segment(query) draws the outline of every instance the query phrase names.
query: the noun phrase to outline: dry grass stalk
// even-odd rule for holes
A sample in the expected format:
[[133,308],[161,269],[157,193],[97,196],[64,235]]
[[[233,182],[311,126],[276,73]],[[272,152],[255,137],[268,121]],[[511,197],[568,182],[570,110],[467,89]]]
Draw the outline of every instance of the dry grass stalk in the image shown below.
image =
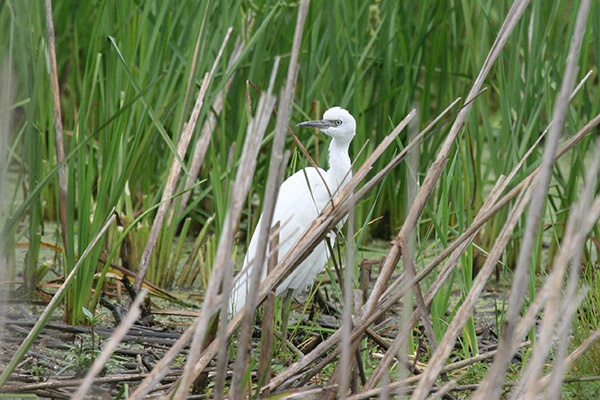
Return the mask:
[[210,0],[206,4],[200,27],[194,49],[191,62],[190,71],[188,77],[185,91],[181,111],[179,116],[179,120],[177,130],[178,137],[179,137],[184,118],[188,108],[188,100],[191,88],[192,88],[193,80],[195,73],[198,56],[200,49],[201,41],[204,31],[204,29],[210,3]]
[[[275,303],[275,291],[270,291],[264,304],[264,310],[261,331],[261,346],[258,371],[259,381],[259,388],[269,383],[271,375],[271,370],[270,366],[273,347],[274,331]],[[269,259],[267,273],[270,273],[277,263],[278,259],[279,234],[278,233],[280,226],[280,221],[277,221],[273,226],[275,233],[271,239],[269,245],[270,249],[274,249]],[[266,390],[262,394],[261,398],[266,398],[270,396],[270,391]]]
[[343,310],[341,332],[342,333],[341,346],[340,369],[341,376],[338,395],[340,399],[346,399],[347,394],[350,387],[351,368],[353,363],[353,353],[351,351],[351,342],[352,320],[353,316],[352,307],[353,302],[352,297],[354,277],[354,264],[355,260],[354,241],[354,226],[355,222],[354,213],[354,208],[355,204],[351,193],[349,217],[347,221],[346,246],[346,263],[344,271],[343,292]]
[[254,312],[258,303],[257,289],[259,285],[266,254],[266,248],[282,177],[285,137],[290,116],[299,67],[298,62],[303,31],[310,0],[302,0],[299,6],[288,72],[284,91],[280,101],[269,166],[262,216],[263,220],[258,236],[258,245],[254,261],[255,267],[251,272],[249,290],[250,296],[247,296],[245,306],[243,310],[244,319],[240,334],[237,357],[234,368],[234,374],[231,386],[231,396],[236,399],[241,397],[244,372],[248,366],[249,353]]
[[[8,158],[9,139],[11,131],[13,114],[11,111],[11,107],[14,97],[14,76],[8,60],[3,63],[0,75],[0,193],[4,194],[6,189],[4,180],[5,172],[8,168]],[[0,282],[8,282],[10,278],[10,267],[7,260],[4,255],[5,238],[0,233]],[[0,303],[5,304],[8,299],[8,290],[0,289]],[[3,306],[0,310],[0,331],[3,332],[4,316],[6,310]],[[0,195],[0,217],[3,215],[5,210],[4,197]]]
[[69,250],[68,235],[67,200],[67,183],[66,166],[63,162],[65,158],[62,117],[61,113],[60,90],[58,80],[55,40],[55,35],[52,12],[52,0],[45,0],[46,22],[47,22],[50,75],[53,103],[53,119],[57,164],[63,164],[58,171],[59,197],[59,213],[61,229],[61,237],[63,241],[64,249],[63,254],[65,258],[65,264],[69,266],[72,261],[68,259]]
[[[152,225],[146,245],[140,261],[140,263],[134,284],[134,288],[139,291],[142,285],[145,274],[158,239],[158,236],[162,227],[164,219],[171,203],[168,199],[173,195],[179,174],[181,170],[181,165],[177,157],[174,156],[172,162],[163,194],[162,192],[161,202]],[[226,34],[221,47],[216,57],[210,72],[206,73],[204,78],[191,115],[178,142],[177,153],[181,161],[184,158],[194,130],[197,122],[198,117],[203,105],[205,95],[232,31],[231,26]]]
[[[222,112],[224,97],[228,92],[234,77],[233,73],[226,83],[224,89],[218,93],[211,107],[212,112],[209,113],[201,129],[200,134],[194,149],[189,169],[190,175],[186,177],[182,191],[187,190],[182,194],[179,209],[180,216],[184,212],[192,192],[190,189],[194,184],[198,176],[209,146],[212,135],[216,127],[217,117]],[[227,69],[227,73],[231,72],[233,67],[241,55],[245,47],[245,41],[238,39],[231,54]],[[172,221],[174,209],[172,209],[170,220]]]
[[[400,342],[409,335],[409,331],[416,322],[419,314],[418,310],[413,312],[411,320],[403,324],[403,328],[398,334],[396,339],[392,344],[374,371],[363,389],[368,390],[374,387],[381,378],[392,359],[398,355],[401,350]],[[472,234],[467,240],[462,241],[461,245],[453,251],[449,259],[432,284],[425,297],[425,304],[428,309],[431,305],[436,294],[450,275],[456,265],[457,261],[476,235]],[[383,297],[387,300],[377,308],[376,314],[383,315],[397,300],[401,295],[405,295],[408,291],[410,287],[418,283],[425,275],[420,273],[418,276],[405,282],[400,291],[392,296],[391,291]],[[501,179],[493,189],[490,195],[475,218],[474,223],[480,219],[486,217],[491,207],[505,188],[508,183],[507,179]],[[406,281],[403,274],[397,281]],[[526,154],[522,161],[529,156]],[[424,270],[432,270],[428,268]]]
[[479,390],[474,395],[474,400],[494,399],[499,397],[505,370],[513,354],[510,350],[514,345],[514,339],[517,322],[524,299],[523,295],[526,288],[528,272],[535,238],[539,229],[539,223],[555,158],[556,151],[566,116],[569,98],[574,86],[577,60],[589,9],[589,0],[583,0],[579,9],[560,90],[555,102],[555,107],[543,157],[540,172],[535,179],[531,206],[528,214],[523,238],[516,267],[506,313],[503,334],[500,340],[499,348],[505,350],[500,352]]
[[[368,390],[374,388],[385,373],[387,368],[392,360],[399,354],[401,354],[402,343],[416,322],[419,314],[418,310],[412,313],[411,318],[403,323],[394,341],[386,353],[373,372],[367,383],[365,385],[364,390]],[[439,290],[450,275],[460,257],[475,236],[474,232],[457,248],[453,251],[448,261],[431,286],[425,297],[425,306],[429,309],[435,295]],[[487,213],[497,198],[502,192],[506,186],[508,180],[500,180],[497,184],[475,218],[474,222]],[[400,291],[404,297],[414,285],[418,285],[420,281],[416,276],[407,280],[406,274],[402,274],[397,280],[403,284]],[[386,291],[383,298],[387,299],[394,298],[399,298],[400,293],[392,297],[391,291]],[[387,310],[396,301],[386,301],[386,304],[378,308]]]
[[[545,361],[554,345],[553,341],[555,334],[563,333],[559,337],[558,346],[562,349],[554,360],[553,374],[558,382],[558,386],[553,382],[554,395],[548,397],[555,398],[560,395],[561,384],[565,370],[562,365],[566,354],[566,344],[570,343],[569,336],[572,316],[576,311],[581,299],[576,293],[582,249],[589,230],[592,226],[587,221],[596,221],[598,215],[590,214],[593,192],[595,188],[598,168],[598,152],[596,152],[591,168],[587,172],[585,188],[581,198],[576,206],[572,208],[561,245],[560,250],[547,281],[549,297],[545,307],[544,317],[538,332],[538,338],[532,355],[519,386],[513,393],[514,399],[525,391],[524,399],[531,399],[535,397],[541,392],[540,383],[540,378]],[[567,290],[564,297],[561,295],[568,265],[571,265]]]
[[[407,392],[409,385],[413,385],[421,379],[422,375],[416,375],[391,383],[384,384],[388,374],[384,374],[384,376],[381,380],[381,387],[375,388],[350,396],[347,400],[363,400],[376,397],[384,391],[388,391],[395,394]],[[495,357],[497,353],[497,350],[493,350],[476,356],[453,363],[445,365],[442,369],[441,373],[449,373],[486,360]],[[520,347],[525,347],[530,345],[530,341],[527,341],[520,344]]]
[[[193,372],[193,367],[200,355],[202,342],[206,333],[208,322],[213,314],[214,307],[219,305],[216,299],[221,282],[225,293],[231,290],[232,269],[233,263],[231,258],[234,238],[243,206],[253,177],[257,162],[257,155],[270,118],[270,111],[275,101],[272,91],[272,87],[278,66],[278,60],[276,60],[269,90],[267,94],[261,98],[257,112],[258,117],[250,121],[238,170],[232,189],[230,204],[228,208],[213,267],[213,274],[218,280],[211,279],[201,314],[198,319],[207,321],[197,325],[189,354],[186,361],[186,366],[178,388],[173,398],[186,398],[189,387],[196,376]],[[229,296],[222,298],[221,311],[222,321],[225,321],[228,313],[228,304]],[[221,331],[220,339],[222,354],[221,360],[227,355],[225,336]],[[225,372],[222,365],[218,372],[218,383],[224,382]],[[224,331],[226,324],[222,324],[220,330]]]
[[147,289],[142,289],[138,295],[124,318],[111,336],[108,342],[104,345],[101,353],[94,361],[87,373],[83,381],[73,396],[74,399],[83,399],[94,382],[95,377],[101,372],[109,358],[127,333],[137,320],[141,313],[140,306],[148,293]]
[[[570,302],[567,309],[564,314],[565,315],[557,332],[559,337],[558,350],[555,359],[550,388],[548,389],[547,394],[550,399],[559,399],[561,394],[565,374],[568,369],[567,364],[565,361],[567,349],[567,345],[570,341],[572,319],[576,312],[575,302]],[[576,296],[577,284],[579,277],[581,253],[585,238],[581,238],[582,244],[578,249],[578,254],[573,256],[572,266],[569,276],[569,283],[567,289],[566,300]],[[596,182],[599,165],[600,151],[600,142],[596,137],[596,143],[594,163],[591,170],[587,172],[591,174],[586,181],[589,189],[591,193],[587,194],[591,197],[593,193],[594,183]],[[591,225],[595,224],[596,220],[589,219],[584,216],[585,212],[582,210],[581,221],[582,225],[590,224]],[[583,226],[582,231],[589,232],[592,228],[592,226]],[[593,214],[592,206],[590,204],[588,211]],[[590,70],[584,79],[592,75]],[[578,300],[577,304],[581,303]]]
[[[229,253],[227,260],[228,267],[223,279],[223,293],[231,293],[233,274],[233,261],[231,257],[232,246],[242,209],[256,168],[257,156],[269,122],[271,118],[271,110],[275,103],[276,99],[273,93],[275,79],[278,71],[280,58],[276,57],[267,94],[261,95],[256,113],[256,118],[250,118],[247,130],[246,143],[251,138],[250,145],[247,152],[244,150],[238,173],[239,177],[234,184],[230,209],[235,209],[233,225],[224,232],[219,244],[221,247],[221,241],[227,244]],[[229,296],[224,296],[221,302],[219,345],[219,355],[217,375],[216,397],[218,400],[223,393],[229,355],[226,331],[229,313]],[[190,372],[195,362],[190,364]]]
[[381,389],[379,393],[379,399],[382,400],[388,400],[390,396],[389,383],[389,375],[385,374],[382,380],[381,387]]

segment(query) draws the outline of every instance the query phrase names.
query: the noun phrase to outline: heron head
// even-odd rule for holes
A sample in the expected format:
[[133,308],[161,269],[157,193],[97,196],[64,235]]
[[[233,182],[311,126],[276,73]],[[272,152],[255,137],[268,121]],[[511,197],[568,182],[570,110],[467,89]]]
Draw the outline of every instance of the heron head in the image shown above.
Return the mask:
[[319,120],[302,122],[296,125],[302,127],[309,127],[316,128],[325,134],[335,139],[351,141],[354,136],[356,128],[356,122],[352,115],[346,110],[337,106],[329,109],[323,114],[323,119]]

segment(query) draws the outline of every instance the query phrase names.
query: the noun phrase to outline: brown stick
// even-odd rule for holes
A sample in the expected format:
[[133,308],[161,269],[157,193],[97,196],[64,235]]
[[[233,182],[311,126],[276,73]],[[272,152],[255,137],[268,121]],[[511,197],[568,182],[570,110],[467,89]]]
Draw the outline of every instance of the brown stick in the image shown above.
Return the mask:
[[[403,322],[403,327],[399,331],[394,341],[386,353],[384,357],[378,364],[365,386],[364,389],[367,390],[374,388],[386,372],[386,370],[390,363],[401,350],[403,342],[416,322],[418,317],[418,312],[414,311],[409,321]],[[425,297],[425,303],[428,310],[430,308],[434,297],[450,275],[456,265],[458,260],[469,244],[475,236],[475,232],[452,252],[449,259],[432,284]],[[499,181],[493,189],[490,195],[476,216],[474,222],[478,221],[486,214],[497,199],[508,183],[506,179],[499,179]],[[415,278],[408,281],[415,284],[405,283],[399,292],[407,294],[411,287],[417,285],[419,281]],[[389,289],[384,296],[389,301],[385,303],[393,304],[390,300],[400,295],[390,296],[391,292]],[[387,305],[380,308],[387,309]],[[407,274],[401,276],[406,276]]]
[[63,241],[65,262],[69,269],[73,260],[69,260],[70,248],[68,241],[67,200],[67,187],[66,164],[63,163],[65,159],[65,155],[63,135],[63,128],[61,111],[60,92],[57,67],[55,41],[55,35],[52,12],[52,0],[45,0],[46,19],[47,23],[50,73],[53,103],[53,119],[57,164],[63,164],[58,171],[59,195],[59,213],[61,228],[61,237]]
[[[7,190],[3,176],[9,162],[8,157],[9,139],[12,126],[12,120],[13,114],[10,109],[14,96],[14,75],[7,60],[0,67],[0,166],[0,193],[6,193]],[[0,232],[0,281],[7,282],[12,278],[8,259],[5,258],[4,251],[4,247],[8,242],[8,238],[5,238]],[[0,332],[4,332],[5,313],[9,310],[6,306],[0,309]],[[9,290],[0,290],[0,300],[1,304],[6,304],[9,294]],[[0,196],[0,212],[4,212],[4,196]],[[0,335],[0,340],[3,340],[4,335]]]
[[[402,389],[419,382],[421,375],[416,375],[387,385],[383,385],[379,388],[375,388],[352,396],[346,400],[363,400],[376,397],[386,390],[395,393]],[[444,366],[441,372],[444,373],[449,373],[476,363],[481,362],[494,357],[497,355],[497,350],[493,350],[470,358],[453,363]],[[530,345],[529,341],[521,343],[519,347],[524,347]]]
[[[197,376],[194,372],[194,366],[201,352],[201,345],[205,335],[207,322],[213,314],[213,308],[218,305],[217,294],[222,280],[225,297],[221,306],[222,313],[221,315],[222,321],[219,338],[223,352],[225,358],[225,322],[229,312],[228,304],[232,275],[232,263],[231,256],[233,248],[233,241],[245,199],[248,192],[257,162],[257,156],[270,116],[270,109],[275,100],[270,91],[261,100],[261,105],[258,110],[258,117],[249,123],[241,159],[232,191],[230,205],[227,211],[223,228],[220,238],[214,265],[201,315],[198,319],[200,323],[196,327],[190,351],[179,387],[174,395],[174,399],[183,399],[187,394],[187,390]],[[272,79],[272,83],[276,73],[278,62],[276,60]]]
[[[191,188],[195,183],[206,155],[214,129],[216,128],[217,118],[223,109],[224,97],[228,92],[233,80],[235,74],[232,74],[226,83],[224,89],[218,93],[211,107],[212,112],[207,117],[202,127],[194,149],[190,167],[189,166],[190,175],[186,177],[182,190],[186,190],[183,194],[181,197],[181,202],[179,206],[179,216],[181,216],[185,209],[193,191],[187,189]],[[227,72],[229,73],[239,58],[245,46],[245,41],[238,39],[230,56]],[[170,224],[173,218],[173,210],[170,217]]]
[[[562,364],[566,355],[566,347],[560,345],[570,343],[569,336],[572,316],[576,311],[582,299],[576,292],[577,284],[579,280],[579,269],[583,244],[592,225],[586,222],[596,220],[598,216],[590,211],[598,170],[598,147],[590,169],[587,171],[584,190],[580,200],[571,210],[558,256],[553,264],[552,271],[546,281],[549,295],[533,354],[528,363],[519,386],[515,391],[515,395],[520,395],[525,389],[525,399],[531,399],[541,392],[540,377],[547,357],[554,345],[555,327],[561,318],[562,335],[557,343],[563,348],[555,358],[553,374],[557,382],[553,382],[554,397],[548,394],[548,398],[558,398],[565,369]],[[567,292],[561,296],[568,265],[571,265]]]
[[[270,291],[264,304],[264,309],[261,334],[261,347],[259,359],[258,375],[259,379],[259,388],[269,383],[271,375],[270,365],[273,347],[274,326],[275,306],[275,291]],[[278,251],[274,250],[268,262],[267,273],[270,273],[277,263],[278,257]],[[279,236],[276,232],[271,239],[269,247],[276,250],[279,245]],[[273,231],[278,232],[280,225],[280,221],[277,221],[273,226]],[[266,398],[270,396],[268,389],[261,393],[261,398]]]
[[350,380],[354,355],[358,352],[351,352],[351,343],[352,321],[353,316],[352,307],[352,298],[355,254],[354,249],[354,225],[355,221],[354,212],[354,199],[350,198],[350,211],[347,223],[346,246],[346,263],[344,272],[343,289],[343,310],[341,331],[342,333],[341,348],[342,346],[340,361],[338,364],[340,373],[340,378],[338,395],[341,400],[346,399],[347,393],[350,386]]
[[[7,384],[0,388],[0,393],[18,393],[29,392],[42,389],[49,389],[71,387],[76,387],[82,384],[85,378],[81,378],[75,379],[56,380],[32,383],[24,383],[22,382],[14,384]],[[146,373],[142,373],[140,374],[120,374],[108,376],[98,377],[94,379],[94,384],[140,381],[149,375]]]
[[[135,291],[139,291],[141,287],[152,255],[158,239],[158,236],[162,228],[163,222],[171,202],[167,201],[173,194],[181,168],[181,164],[176,156],[172,161],[164,191],[162,195],[161,202],[151,229],[148,240],[144,249],[134,284]],[[180,160],[184,158],[194,130],[198,117],[203,105],[205,95],[232,31],[231,26],[227,31],[221,47],[213,64],[211,71],[206,73],[205,75],[190,118],[178,142],[177,151]]]
[[253,269],[250,278],[249,295],[243,308],[244,319],[240,334],[237,359],[235,363],[233,381],[231,387],[231,397],[236,399],[241,397],[244,372],[248,365],[248,350],[250,346],[252,324],[253,318],[258,301],[257,290],[259,286],[266,253],[266,246],[270,231],[276,202],[282,177],[282,169],[285,141],[285,135],[291,113],[294,90],[296,84],[299,66],[298,62],[303,31],[310,0],[302,0],[299,7],[286,83],[283,95],[280,101],[279,112],[277,118],[265,193],[265,202],[262,214],[263,221],[258,236],[259,245],[256,252]]

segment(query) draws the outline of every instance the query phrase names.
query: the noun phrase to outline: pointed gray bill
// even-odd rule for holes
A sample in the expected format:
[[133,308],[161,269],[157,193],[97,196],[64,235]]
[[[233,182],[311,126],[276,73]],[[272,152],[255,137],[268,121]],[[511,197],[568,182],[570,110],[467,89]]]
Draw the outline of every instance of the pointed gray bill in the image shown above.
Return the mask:
[[315,120],[313,121],[308,121],[302,122],[297,124],[297,126],[302,127],[314,128],[321,129],[321,130],[330,128],[336,126],[334,122],[329,120]]

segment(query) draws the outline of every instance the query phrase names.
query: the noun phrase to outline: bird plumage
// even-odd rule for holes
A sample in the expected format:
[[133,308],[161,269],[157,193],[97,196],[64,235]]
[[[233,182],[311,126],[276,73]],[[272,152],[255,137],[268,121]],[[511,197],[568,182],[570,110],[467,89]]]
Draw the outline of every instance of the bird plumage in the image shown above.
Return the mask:
[[[332,138],[329,148],[329,169],[326,171],[320,168],[308,167],[295,173],[283,182],[275,205],[272,226],[279,220],[280,224],[278,255],[280,260],[301,237],[331,199],[351,177],[351,163],[348,154],[349,145],[355,133],[355,120],[346,110],[339,107],[333,107],[325,112],[322,120],[302,122],[298,126],[317,128]],[[326,245],[323,241],[312,252],[276,289],[276,295],[283,293],[287,288],[296,292],[306,288],[326,266],[328,258]],[[254,259],[258,245],[258,235],[263,219],[261,215],[249,245],[241,271],[234,282],[231,299],[231,314],[235,314],[245,305],[252,268],[257,267],[249,262]],[[266,267],[262,267],[261,282],[266,278]]]

